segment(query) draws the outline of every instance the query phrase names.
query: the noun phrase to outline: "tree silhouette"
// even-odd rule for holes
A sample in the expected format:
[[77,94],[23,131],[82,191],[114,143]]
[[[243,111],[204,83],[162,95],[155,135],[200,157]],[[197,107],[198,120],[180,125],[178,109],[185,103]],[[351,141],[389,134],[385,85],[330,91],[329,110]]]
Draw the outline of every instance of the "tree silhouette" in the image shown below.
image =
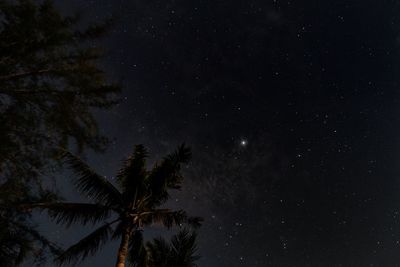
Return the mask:
[[[0,0],[0,139],[2,143],[0,147],[0,207],[0,224],[4,231],[0,231],[0,244],[8,244],[0,247],[0,255],[20,255],[19,259],[30,251],[36,255],[44,243],[37,239],[38,248],[34,244],[37,236],[26,213],[17,212],[5,207],[17,200],[22,201],[44,199],[49,194],[41,181],[59,167],[59,147],[67,147],[73,145],[81,151],[87,148],[102,152],[108,140],[100,134],[92,110],[109,108],[116,104],[119,87],[106,81],[105,75],[96,62],[102,57],[102,53],[95,43],[106,31],[111,22],[107,21],[100,24],[86,27],[80,23],[79,16],[66,17],[60,14],[49,0],[38,1],[28,0]],[[26,242],[20,242],[16,239],[10,238],[9,234],[16,235]],[[8,264],[0,262],[1,266],[14,266],[16,262]]]
[[[62,155],[75,173],[74,183],[78,190],[86,195],[94,203],[68,203],[60,202],[34,203],[23,205],[26,209],[36,208],[48,211],[49,216],[57,222],[69,225],[73,223],[80,223],[84,225],[88,223],[98,223],[108,219],[112,219],[68,249],[56,259],[61,263],[85,259],[88,255],[92,255],[106,242],[111,238],[121,240],[117,256],[116,267],[123,267],[129,254],[138,258],[143,258],[143,241],[142,232],[143,228],[157,223],[169,228],[180,225],[185,223],[194,227],[200,226],[201,218],[197,217],[190,217],[182,210],[173,211],[162,207],[169,198],[169,191],[173,189],[180,189],[183,179],[180,171],[181,165],[187,163],[191,157],[190,149],[183,145],[174,152],[165,157],[150,170],[146,169],[147,150],[141,145],[136,145],[133,153],[125,162],[116,177],[119,189],[104,177],[96,173],[77,157],[67,151]],[[183,240],[187,236],[181,236]]]
[[106,81],[104,72],[98,68],[97,62],[103,53],[92,43],[106,32],[108,22],[98,25],[93,25],[83,30],[79,30],[79,17],[64,17],[54,7],[51,1],[32,1],[28,0],[10,1],[0,0],[0,139],[2,143],[0,150],[0,173],[2,178],[13,176],[17,173],[19,177],[33,177],[46,166],[49,160],[55,158],[55,148],[68,146],[71,141],[81,150],[86,147],[101,151],[107,139],[100,135],[92,112],[93,108],[108,108],[116,104],[117,99],[115,93],[119,92],[119,87]]
[[147,264],[143,265],[137,264],[136,267],[193,267],[198,266],[194,263],[200,258],[196,254],[197,250],[196,243],[195,244],[197,235],[193,232],[191,233],[187,230],[182,230],[177,235],[173,236],[170,243],[166,242],[163,238],[157,238],[151,241],[146,244]]
[[[18,265],[24,261],[27,256],[33,254],[35,263],[40,264],[45,260],[46,252],[48,250],[54,254],[58,254],[61,253],[61,249],[55,244],[48,240],[34,229],[27,221],[29,214],[20,211],[10,206],[5,206],[1,203],[0,218],[0,265],[5,267]],[[53,199],[55,198],[51,194],[39,196],[34,198],[27,192],[21,191],[22,187],[17,183],[21,182],[15,179],[13,180],[9,180],[0,187],[0,192],[1,198],[16,202],[19,201],[40,201]]]

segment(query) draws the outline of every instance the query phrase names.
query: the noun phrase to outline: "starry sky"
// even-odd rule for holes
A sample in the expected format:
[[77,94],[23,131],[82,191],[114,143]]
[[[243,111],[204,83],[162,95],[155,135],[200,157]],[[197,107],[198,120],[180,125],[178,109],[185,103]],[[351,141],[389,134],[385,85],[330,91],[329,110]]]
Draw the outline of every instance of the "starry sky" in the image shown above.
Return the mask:
[[[199,233],[200,266],[277,266],[400,266],[400,102],[400,0],[351,0],[347,1],[315,0],[241,0],[222,1],[218,0],[101,0],[95,1],[61,0],[56,3],[65,14],[81,11],[85,21],[99,21],[110,16],[116,17],[115,24],[106,38],[96,45],[105,47],[106,55],[102,64],[110,79],[121,81],[124,87],[120,105],[110,111],[97,113],[102,132],[114,140],[105,154],[88,154],[87,158],[94,168],[112,179],[122,159],[130,153],[134,144],[142,143],[149,148],[151,156],[155,161],[184,141],[193,148],[193,162],[185,169],[186,179],[183,191],[174,195],[170,205],[204,217],[205,222]],[[88,229],[72,228],[68,231],[46,223],[49,233],[69,245],[87,233]],[[95,257],[85,262],[80,266],[111,266],[115,260],[117,244],[111,244]],[[66,180],[60,179],[64,197],[75,200],[79,198]],[[149,231],[149,235],[157,234],[158,229]]]

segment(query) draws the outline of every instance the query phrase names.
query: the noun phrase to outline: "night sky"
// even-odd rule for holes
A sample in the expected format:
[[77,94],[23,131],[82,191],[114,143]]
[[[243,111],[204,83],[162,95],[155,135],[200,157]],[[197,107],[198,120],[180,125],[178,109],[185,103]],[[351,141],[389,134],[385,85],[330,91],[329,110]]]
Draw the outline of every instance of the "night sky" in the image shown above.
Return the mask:
[[[117,19],[106,39],[94,45],[105,47],[106,56],[102,64],[110,79],[120,81],[124,87],[121,104],[110,111],[97,113],[103,133],[115,139],[105,154],[87,153],[87,159],[94,168],[111,179],[121,162],[132,150],[134,144],[142,143],[149,148],[151,159],[158,159],[184,141],[193,148],[193,162],[185,169],[186,179],[183,191],[175,195],[169,206],[186,209],[190,214],[204,216],[205,222],[199,233],[200,266],[362,266],[400,266],[400,91],[400,1],[392,0],[307,1],[215,0],[118,0],[86,1],[57,1],[58,6],[66,15],[81,10],[86,22],[100,21],[112,15]],[[76,226],[67,231],[60,227],[46,224],[47,232],[68,246],[89,232]],[[93,258],[84,262],[81,266],[110,266],[115,262],[117,243],[107,246]],[[58,183],[65,198],[76,201],[77,195],[65,176]],[[149,230],[148,235],[158,234],[157,230]]]

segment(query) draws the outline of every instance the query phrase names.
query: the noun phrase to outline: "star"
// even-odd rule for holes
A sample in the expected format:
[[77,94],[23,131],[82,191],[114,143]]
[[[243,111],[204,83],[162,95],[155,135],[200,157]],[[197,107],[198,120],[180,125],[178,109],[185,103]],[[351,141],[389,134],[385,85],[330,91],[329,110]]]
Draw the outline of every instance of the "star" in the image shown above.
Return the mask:
[[248,145],[248,141],[246,139],[242,139],[240,142],[240,146],[245,147]]

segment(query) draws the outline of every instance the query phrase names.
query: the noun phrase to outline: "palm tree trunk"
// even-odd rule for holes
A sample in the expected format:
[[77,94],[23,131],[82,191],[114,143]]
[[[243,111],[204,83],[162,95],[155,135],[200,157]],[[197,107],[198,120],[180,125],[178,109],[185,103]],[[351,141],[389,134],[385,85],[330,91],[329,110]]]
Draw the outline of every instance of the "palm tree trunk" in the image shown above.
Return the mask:
[[125,267],[126,258],[128,253],[129,242],[130,236],[130,229],[128,228],[126,228],[122,237],[118,252],[117,259],[116,267]]

